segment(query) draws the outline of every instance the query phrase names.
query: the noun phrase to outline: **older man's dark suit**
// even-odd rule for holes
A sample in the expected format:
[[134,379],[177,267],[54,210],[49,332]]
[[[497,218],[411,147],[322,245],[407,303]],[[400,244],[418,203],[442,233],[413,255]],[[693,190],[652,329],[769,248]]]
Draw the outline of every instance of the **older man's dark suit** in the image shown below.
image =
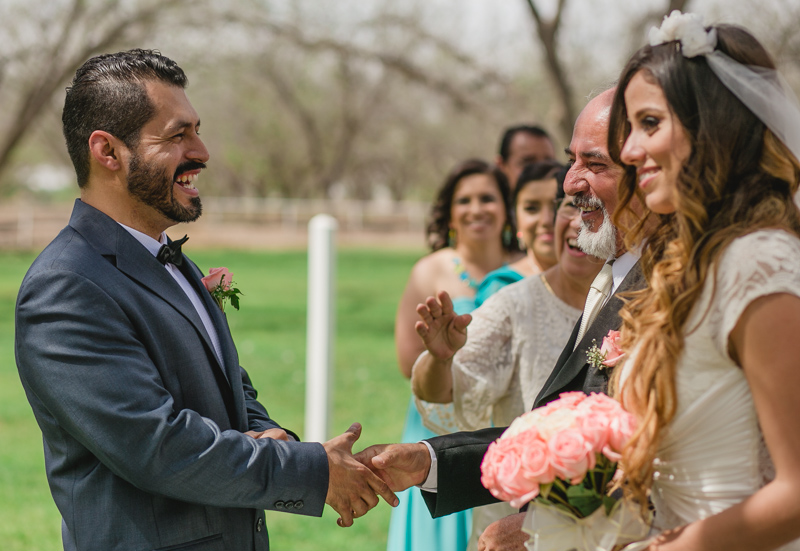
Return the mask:
[[[498,501],[480,484],[480,463],[490,443],[499,437],[506,427],[499,427],[470,432],[461,432],[434,438],[428,440],[436,453],[438,464],[438,493],[421,492],[433,516],[438,517],[462,510]],[[638,262],[630,271],[617,290],[600,311],[576,348],[575,344],[580,324],[580,319],[574,329],[551,374],[534,402],[534,409],[558,398],[560,393],[569,391],[606,392],[608,380],[607,372],[598,370],[588,364],[586,353],[595,341],[599,344],[608,331],[619,329],[621,322],[619,315],[622,302],[618,294],[642,288],[645,283]]]
[[258,400],[247,374],[241,366],[225,318],[201,283],[199,269],[185,257],[181,271],[204,303],[219,338],[221,358],[217,357],[201,318],[180,286],[152,254],[114,220],[83,202],[77,201],[69,224],[39,256],[24,279],[18,297],[16,316],[16,357],[21,380],[43,435],[45,462],[50,489],[61,515],[63,546],[68,551],[162,550],[263,551],[269,548],[263,508],[320,516],[328,489],[328,458],[321,444],[250,438],[241,433],[278,427]]

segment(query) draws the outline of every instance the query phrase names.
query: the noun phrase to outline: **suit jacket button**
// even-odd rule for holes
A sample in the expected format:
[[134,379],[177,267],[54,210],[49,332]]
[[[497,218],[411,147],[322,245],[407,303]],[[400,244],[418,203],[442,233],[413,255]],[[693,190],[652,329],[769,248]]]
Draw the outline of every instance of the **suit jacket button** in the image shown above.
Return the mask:
[[285,505],[286,504],[282,501],[276,501],[274,505],[276,509],[284,509]]
[[285,505],[286,510],[290,510],[294,508],[295,504],[291,501],[287,501],[286,500]]
[[260,517],[259,517],[256,524],[256,530],[257,532],[261,532],[263,529],[263,524],[264,526],[263,519]]
[[304,502],[301,500],[299,500],[294,503],[294,508],[297,510],[302,509],[304,505]]

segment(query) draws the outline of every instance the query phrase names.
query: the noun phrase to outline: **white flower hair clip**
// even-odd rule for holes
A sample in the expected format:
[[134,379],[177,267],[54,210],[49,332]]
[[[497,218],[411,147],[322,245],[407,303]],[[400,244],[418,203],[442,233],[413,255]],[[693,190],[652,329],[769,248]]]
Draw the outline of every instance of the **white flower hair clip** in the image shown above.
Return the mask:
[[700,15],[689,13],[685,14],[675,9],[669,16],[665,16],[660,28],[652,27],[649,32],[649,45],[655,46],[672,41],[679,41],[681,45],[681,51],[684,57],[691,58],[701,55],[711,54],[715,49],[717,42],[717,36],[716,29],[712,28],[707,31]]

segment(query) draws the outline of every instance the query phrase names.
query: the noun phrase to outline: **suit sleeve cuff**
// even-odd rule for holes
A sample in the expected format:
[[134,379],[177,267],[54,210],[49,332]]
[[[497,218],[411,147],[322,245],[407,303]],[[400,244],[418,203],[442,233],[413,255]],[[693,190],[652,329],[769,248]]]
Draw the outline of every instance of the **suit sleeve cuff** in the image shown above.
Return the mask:
[[424,443],[428,450],[431,460],[431,464],[428,476],[422,484],[418,486],[421,490],[428,492],[437,493],[438,485],[438,464],[436,455],[432,446],[428,442],[423,440],[422,443]]

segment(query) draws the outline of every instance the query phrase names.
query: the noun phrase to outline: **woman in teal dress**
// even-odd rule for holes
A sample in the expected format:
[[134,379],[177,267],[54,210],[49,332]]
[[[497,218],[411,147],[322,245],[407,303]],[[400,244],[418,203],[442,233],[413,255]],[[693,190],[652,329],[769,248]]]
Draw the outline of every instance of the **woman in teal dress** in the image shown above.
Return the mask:
[[[416,312],[417,305],[443,289],[452,296],[456,312],[466,313],[475,308],[476,290],[489,273],[522,258],[512,237],[515,233],[508,182],[500,170],[484,161],[473,159],[457,165],[446,179],[433,206],[427,237],[432,252],[418,261],[413,268],[399,305],[396,319],[395,336],[400,370],[406,378],[410,378],[412,365],[424,348],[414,328],[419,318]],[[413,488],[400,494],[400,505],[392,511],[388,542],[388,551],[465,551],[470,533],[471,517],[469,510],[438,519],[432,519],[418,490]],[[416,442],[436,435],[422,425],[421,418],[410,398],[402,442]]]

